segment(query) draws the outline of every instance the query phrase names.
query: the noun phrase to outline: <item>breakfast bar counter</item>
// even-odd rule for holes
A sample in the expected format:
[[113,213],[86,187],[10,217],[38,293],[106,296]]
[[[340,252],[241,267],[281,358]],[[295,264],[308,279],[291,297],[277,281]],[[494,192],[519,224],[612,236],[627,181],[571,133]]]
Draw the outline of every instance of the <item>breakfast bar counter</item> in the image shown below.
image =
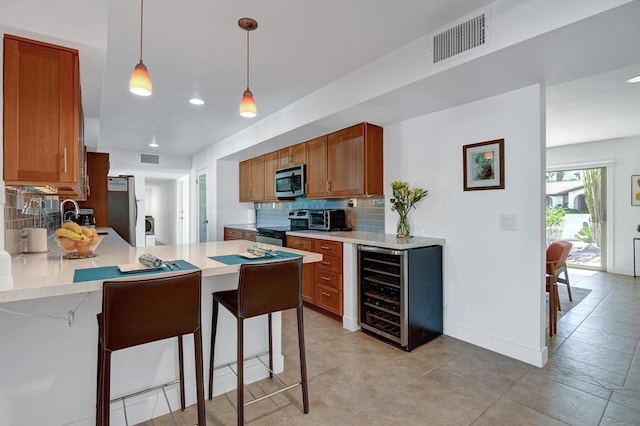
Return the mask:
[[[201,312],[205,377],[208,377],[209,339],[211,334],[212,292],[237,288],[239,264],[229,265],[209,258],[246,252],[248,247],[257,243],[241,240],[133,248],[112,230],[108,228],[99,230],[107,233],[96,250],[97,257],[77,260],[62,259],[63,251],[51,240],[48,253],[16,256],[12,261],[13,287],[0,290],[0,401],[0,424],[60,424],[95,425],[96,355],[98,330],[96,316],[102,309],[102,279],[74,282],[74,274],[77,269],[108,267],[136,262],[141,253],[150,253],[164,260],[183,260],[201,269],[203,274]],[[113,353],[112,396],[118,397],[172,381],[177,377],[178,367],[176,344],[173,338]],[[127,415],[130,423],[138,423],[169,412],[161,390],[127,400]],[[234,316],[221,309],[219,318],[217,340],[225,343],[216,345],[216,364],[221,365],[235,361],[236,329]],[[267,321],[265,316],[245,320],[245,352],[247,356],[265,352],[268,347]],[[187,337],[184,342],[187,405],[195,404],[195,380],[193,364],[193,339]],[[274,371],[283,371],[284,359],[281,353],[281,315],[273,314],[274,348]],[[217,395],[235,388],[235,376],[227,369],[216,370],[214,391]],[[245,382],[250,383],[268,376],[258,361],[245,363]],[[287,248],[273,247],[291,253],[302,254],[304,263],[321,261],[322,255]],[[121,404],[112,404],[111,425],[125,424]],[[171,386],[166,390],[173,409],[180,406],[178,386]],[[126,279],[144,279],[182,272],[176,270],[145,275],[129,273]]]
[[[51,238],[49,242],[49,253],[25,254],[14,257],[12,264],[13,286],[6,289],[0,289],[0,303],[95,291],[102,291],[102,280],[73,282],[75,269],[109,266],[136,263],[139,256],[146,252],[164,260],[185,260],[201,269],[204,277],[235,273],[239,271],[239,265],[228,265],[209,258],[213,257],[246,252],[248,246],[257,244],[244,240],[221,241],[195,244],[171,245],[140,247],[132,247],[110,228],[99,228],[98,232],[106,232],[96,250],[97,258],[67,260],[62,258],[64,253]],[[303,263],[321,261],[321,255],[287,248],[287,252],[304,254]]]

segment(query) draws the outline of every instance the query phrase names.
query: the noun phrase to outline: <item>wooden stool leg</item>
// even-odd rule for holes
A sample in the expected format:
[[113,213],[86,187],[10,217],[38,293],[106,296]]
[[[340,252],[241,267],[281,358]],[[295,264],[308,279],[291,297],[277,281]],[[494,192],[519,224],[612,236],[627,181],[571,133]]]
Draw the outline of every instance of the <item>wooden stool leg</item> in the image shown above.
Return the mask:
[[572,296],[569,279],[568,272],[566,268],[565,268],[564,272],[565,276],[565,282],[567,289],[570,302],[571,300],[572,302]]
[[214,298],[213,303],[212,318],[211,341],[210,348],[211,352],[210,355],[209,372],[208,397],[210,401],[213,396],[213,389],[214,367],[215,339],[216,339],[217,325],[218,312],[219,308],[218,303]]
[[105,426],[109,425],[110,409],[110,375],[111,353],[107,351],[103,351],[102,363],[101,394],[100,409],[101,407],[100,420],[102,425]]
[[178,348],[179,366],[180,388],[181,406],[181,410],[184,411],[186,407],[185,396],[184,370],[183,347],[183,337],[178,335]]
[[206,425],[205,405],[204,398],[203,368],[202,333],[201,328],[198,328],[194,333],[194,346],[196,370],[196,390],[198,418],[198,425],[202,426]]
[[97,378],[96,401],[96,426],[102,426],[101,417],[101,410],[102,388],[102,359],[103,355],[102,340],[102,334],[100,324],[99,327],[98,345]]
[[237,425],[244,425],[244,362],[243,358],[244,354],[243,347],[243,319],[239,317],[237,319]]
[[297,307],[297,325],[298,329],[299,351],[300,360],[301,378],[303,401],[303,410],[306,415],[309,411],[309,407],[308,388],[306,364],[305,345],[304,336],[303,313],[303,306],[301,305]]
[[269,350],[269,376],[272,380],[273,376],[273,358],[272,329],[272,313],[268,313],[268,328]]

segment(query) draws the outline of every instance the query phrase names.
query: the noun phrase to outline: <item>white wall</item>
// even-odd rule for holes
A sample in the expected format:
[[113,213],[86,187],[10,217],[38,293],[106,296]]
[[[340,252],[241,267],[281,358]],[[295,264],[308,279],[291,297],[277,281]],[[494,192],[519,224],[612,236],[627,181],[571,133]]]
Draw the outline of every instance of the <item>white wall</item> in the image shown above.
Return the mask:
[[[455,337],[535,365],[545,364],[547,357],[543,334],[544,289],[543,284],[544,134],[543,91],[536,85],[462,106],[402,122],[385,128],[385,187],[389,197],[391,180],[408,181],[411,187],[418,186],[429,189],[430,193],[410,214],[413,235],[445,237],[447,241],[444,251],[444,280],[445,334]],[[463,191],[462,145],[501,138],[505,139],[505,190]],[[517,215],[517,231],[499,230],[501,214]],[[389,211],[385,216],[386,233],[395,233],[397,214]]]
[[620,139],[600,141],[550,148],[546,149],[547,167],[555,169],[560,167],[574,168],[581,165],[590,165],[595,166],[604,162],[609,164],[610,175],[607,183],[612,193],[608,194],[610,202],[608,214],[608,227],[610,234],[607,241],[607,268],[609,272],[633,276],[632,238],[639,236],[636,229],[640,221],[640,206],[631,206],[631,175],[640,173],[640,136]]
[[216,170],[217,177],[216,181],[217,189],[214,196],[217,197],[216,225],[215,229],[216,233],[215,239],[219,240],[223,240],[223,224],[241,224],[248,223],[248,217],[247,213],[248,209],[253,208],[253,203],[238,203],[239,191],[239,170],[238,162],[232,161],[218,160]]
[[161,186],[151,188],[152,198],[152,208],[154,220],[156,240],[165,244],[177,244],[177,239],[176,231],[177,229],[178,210],[179,206],[177,196],[177,189],[178,181],[175,180]]

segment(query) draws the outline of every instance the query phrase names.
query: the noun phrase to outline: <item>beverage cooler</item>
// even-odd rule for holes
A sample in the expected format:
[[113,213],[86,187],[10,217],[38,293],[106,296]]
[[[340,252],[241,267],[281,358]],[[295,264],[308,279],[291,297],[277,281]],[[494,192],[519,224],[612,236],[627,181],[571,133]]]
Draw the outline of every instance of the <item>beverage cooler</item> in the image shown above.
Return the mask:
[[398,250],[367,246],[358,246],[358,286],[359,310],[358,314],[359,324],[364,331],[373,333],[398,345],[408,351],[441,335],[443,330],[442,250],[442,246],[433,246],[404,250]]

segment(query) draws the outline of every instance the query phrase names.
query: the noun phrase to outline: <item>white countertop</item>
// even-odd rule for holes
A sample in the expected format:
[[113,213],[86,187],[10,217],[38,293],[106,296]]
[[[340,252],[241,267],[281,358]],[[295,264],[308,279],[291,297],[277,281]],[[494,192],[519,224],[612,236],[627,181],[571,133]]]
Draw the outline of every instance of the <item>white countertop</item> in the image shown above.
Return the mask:
[[250,224],[225,224],[224,227],[226,228],[230,228],[243,230],[250,231],[256,231],[256,226],[255,222]]
[[401,250],[432,246],[437,245],[443,245],[447,242],[444,238],[423,237],[414,237],[406,239],[397,238],[395,234],[386,234],[366,232],[350,231],[334,231],[328,232],[307,230],[301,231],[288,231],[287,235],[336,241]]
[[[182,259],[201,268],[204,277],[238,272],[241,265],[227,265],[207,257],[234,254],[245,252],[247,247],[257,243],[244,240],[221,241],[195,244],[153,246],[149,247],[132,247],[110,228],[98,228],[99,232],[109,232],[103,238],[96,250],[97,257],[88,259],[68,260],[62,258],[64,253],[53,240],[49,240],[49,252],[40,254],[25,254],[16,256],[12,261],[13,287],[0,290],[0,303],[7,302],[102,290],[102,280],[73,283],[73,277],[76,269],[136,263],[141,253],[150,253],[164,260]],[[321,261],[323,255],[287,248],[286,251],[302,254],[304,263]],[[141,279],[162,276],[162,273],[142,276]],[[281,248],[262,243],[261,246],[277,249]]]

